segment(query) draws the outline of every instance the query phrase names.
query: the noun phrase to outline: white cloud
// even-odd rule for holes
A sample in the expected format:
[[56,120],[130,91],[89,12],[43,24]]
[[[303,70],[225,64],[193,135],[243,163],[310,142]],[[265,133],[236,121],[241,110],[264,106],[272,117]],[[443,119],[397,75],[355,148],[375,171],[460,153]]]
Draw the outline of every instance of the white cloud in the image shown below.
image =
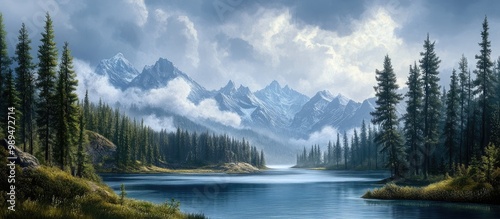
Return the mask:
[[[344,141],[344,132],[339,132],[339,130],[334,127],[330,126],[325,126],[319,131],[317,131],[310,134],[307,139],[290,139],[289,142],[290,144],[299,146],[303,147],[305,146],[306,148],[312,145],[320,145],[321,148],[325,149],[329,141],[334,145],[337,141],[337,133],[339,134],[341,146],[343,147]],[[350,129],[345,132],[349,142],[349,146],[351,144],[351,140],[354,135],[354,130],[356,129],[359,137],[359,127]]]
[[[336,128],[329,126],[325,126],[319,131],[314,132],[309,135],[308,139],[290,139],[290,143],[297,145],[300,145],[308,147],[312,145],[319,145],[323,147],[330,141],[335,144],[337,137],[337,133],[340,133],[339,132]],[[342,133],[341,133],[340,134],[341,139],[343,135]]]
[[135,13],[136,17],[136,24],[140,26],[142,26],[146,23],[148,19],[149,13],[146,6],[144,2],[144,0],[127,0],[127,4],[128,2],[132,7],[132,11]]
[[194,119],[207,119],[215,121],[228,126],[239,127],[242,119],[235,113],[219,110],[216,101],[212,99],[204,99],[197,105],[190,101],[188,97],[191,90],[189,84],[181,78],[176,78],[169,82],[166,87],[163,88],[153,89],[145,93],[143,99],[147,105],[148,104],[166,109],[169,109],[178,114]]
[[389,12],[379,6],[365,12],[361,19],[351,21],[352,33],[340,36],[336,31],[325,30],[313,25],[296,24],[293,19],[288,9],[261,9],[253,14],[243,14],[240,20],[221,26],[222,31],[230,37],[243,39],[251,45],[261,58],[257,61],[261,64],[260,68],[247,70],[242,68],[240,64],[224,63],[225,67],[237,81],[244,75],[251,75],[255,80],[253,85],[261,87],[278,76],[284,78],[289,85],[309,95],[314,95],[318,90],[327,89],[335,93],[343,93],[347,96],[360,101],[374,94],[372,87],[375,83],[375,69],[382,68],[383,58],[387,53],[393,60],[393,65],[398,75],[399,83],[403,86],[407,73],[407,67],[418,55],[418,51],[410,48],[420,48],[420,46],[408,45],[397,34],[400,25]]
[[198,67],[199,61],[200,61],[198,51],[199,42],[198,37],[198,33],[194,26],[194,23],[190,20],[188,16],[182,15],[181,15],[177,17],[178,21],[184,24],[184,27],[183,34],[190,43],[189,43],[187,48],[188,50],[187,54],[187,58],[191,60],[191,62],[192,66],[197,67]]
[[[166,87],[158,88],[145,91],[135,88],[130,88],[124,91],[122,91],[109,84],[107,77],[95,74],[88,63],[75,58],[74,62],[75,70],[78,76],[79,84],[77,91],[80,97],[85,96],[85,90],[89,90],[89,99],[95,103],[100,99],[110,104],[119,103],[126,106],[130,106],[133,103],[140,107],[148,105],[164,109],[189,118],[193,120],[208,119],[228,126],[239,127],[241,123],[241,118],[235,113],[224,111],[220,111],[215,100],[211,99],[207,99],[203,100],[197,105],[190,101],[188,97],[191,91],[189,84],[181,78],[177,78],[169,82]],[[152,117],[148,119],[153,123],[148,125],[157,127],[164,123],[168,126],[168,119]]]
[[148,115],[143,118],[144,119],[144,123],[151,127],[152,129],[156,131],[165,130],[168,132],[174,132],[176,129],[175,125],[174,127],[173,118],[171,117],[158,117],[155,115]]

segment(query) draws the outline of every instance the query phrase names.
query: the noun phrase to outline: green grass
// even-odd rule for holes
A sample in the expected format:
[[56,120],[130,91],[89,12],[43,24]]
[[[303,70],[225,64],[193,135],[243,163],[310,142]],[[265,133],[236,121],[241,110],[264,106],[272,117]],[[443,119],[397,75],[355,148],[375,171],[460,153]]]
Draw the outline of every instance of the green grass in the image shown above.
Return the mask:
[[[92,181],[75,177],[57,168],[41,166],[38,169],[22,171],[18,167],[16,179],[16,212],[8,211],[6,206],[7,202],[2,198],[0,206],[0,218],[114,218],[205,218],[200,214],[185,214],[179,211],[179,206],[172,203],[156,204],[126,198],[123,204],[120,204],[119,197],[115,194],[111,188],[101,182]],[[1,191],[3,197],[5,197],[6,191]]]
[[500,204],[500,192],[498,189],[494,189],[489,183],[479,182],[474,181],[471,177],[465,176],[446,179],[423,187],[405,186],[399,186],[393,183],[390,183],[379,189],[375,189],[372,191],[368,191],[361,197],[369,199],[384,199],[407,200],[429,200],[438,201],[461,202],[486,203],[491,204]]

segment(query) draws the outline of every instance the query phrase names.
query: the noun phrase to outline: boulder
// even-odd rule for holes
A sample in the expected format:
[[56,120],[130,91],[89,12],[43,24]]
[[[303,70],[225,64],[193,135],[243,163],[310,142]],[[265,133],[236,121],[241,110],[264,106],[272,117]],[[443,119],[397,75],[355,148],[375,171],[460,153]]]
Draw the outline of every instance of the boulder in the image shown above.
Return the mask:
[[218,165],[215,169],[223,170],[223,172],[230,173],[255,173],[260,171],[259,169],[247,163],[243,162],[238,162],[236,163],[225,163],[221,165]]
[[[24,169],[23,170],[28,168],[36,168],[41,165],[40,164],[37,158],[34,156],[26,152],[21,151],[21,150],[14,146],[13,150],[14,152],[14,156],[18,157],[15,161],[17,165]],[[8,146],[7,140],[5,139],[0,140],[1,144],[5,150],[9,151]],[[13,155],[8,155],[11,156]]]
[[103,136],[95,132],[87,131],[89,143],[86,147],[86,150],[95,167],[98,172],[108,171],[112,169],[116,168],[115,159],[116,150],[116,146],[109,140]]

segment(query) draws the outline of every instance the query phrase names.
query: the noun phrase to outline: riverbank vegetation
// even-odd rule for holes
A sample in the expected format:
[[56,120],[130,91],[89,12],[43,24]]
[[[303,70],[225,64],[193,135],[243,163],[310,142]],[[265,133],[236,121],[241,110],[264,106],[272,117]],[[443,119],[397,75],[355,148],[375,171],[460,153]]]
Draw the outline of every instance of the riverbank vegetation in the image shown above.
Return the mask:
[[[29,168],[23,169],[16,167],[16,188],[15,201],[16,199],[15,211],[11,211],[7,209],[7,202],[4,194],[0,198],[0,218],[76,218],[205,218],[200,214],[185,214],[179,211],[179,203],[168,201],[162,204],[153,204],[149,202],[141,201],[125,198],[121,201],[117,194],[109,187],[100,181],[99,177],[91,179],[76,177],[55,167],[41,166],[34,168]],[[1,164],[0,171],[3,179],[7,179],[7,166]],[[7,162],[5,150],[2,149],[1,162]],[[8,188],[7,181],[1,180],[0,185],[3,188]]]
[[[367,191],[362,198],[375,199],[395,199],[418,200],[429,200],[459,202],[468,202],[494,204],[500,204],[499,196],[500,198],[500,149],[490,144],[485,150],[485,155],[482,156],[480,160],[474,160],[472,164],[467,167],[464,165],[458,165],[453,168],[452,177],[446,175],[443,180],[424,186],[417,184],[423,180],[397,180],[390,182],[383,187],[372,191]],[[416,186],[408,186],[408,185],[416,182]]]

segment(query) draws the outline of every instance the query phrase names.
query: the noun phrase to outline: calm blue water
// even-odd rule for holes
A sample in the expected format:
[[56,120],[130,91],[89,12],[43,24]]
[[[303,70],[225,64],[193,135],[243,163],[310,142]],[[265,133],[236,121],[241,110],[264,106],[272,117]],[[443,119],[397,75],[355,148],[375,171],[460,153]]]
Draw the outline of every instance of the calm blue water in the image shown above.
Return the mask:
[[202,212],[210,218],[343,218],[349,219],[354,218],[451,218],[455,219],[462,218],[472,219],[479,218],[500,218],[500,210],[498,206],[421,201],[401,201],[367,200],[360,198],[368,189],[379,187],[375,182],[388,176],[389,172],[373,171],[326,171],[295,169],[283,167],[279,167],[257,174],[245,175],[223,174],[106,174],[102,175],[104,182],[110,185],[118,194],[121,183],[125,184],[128,197],[160,203],[173,198],[181,202],[181,211],[196,213]]

